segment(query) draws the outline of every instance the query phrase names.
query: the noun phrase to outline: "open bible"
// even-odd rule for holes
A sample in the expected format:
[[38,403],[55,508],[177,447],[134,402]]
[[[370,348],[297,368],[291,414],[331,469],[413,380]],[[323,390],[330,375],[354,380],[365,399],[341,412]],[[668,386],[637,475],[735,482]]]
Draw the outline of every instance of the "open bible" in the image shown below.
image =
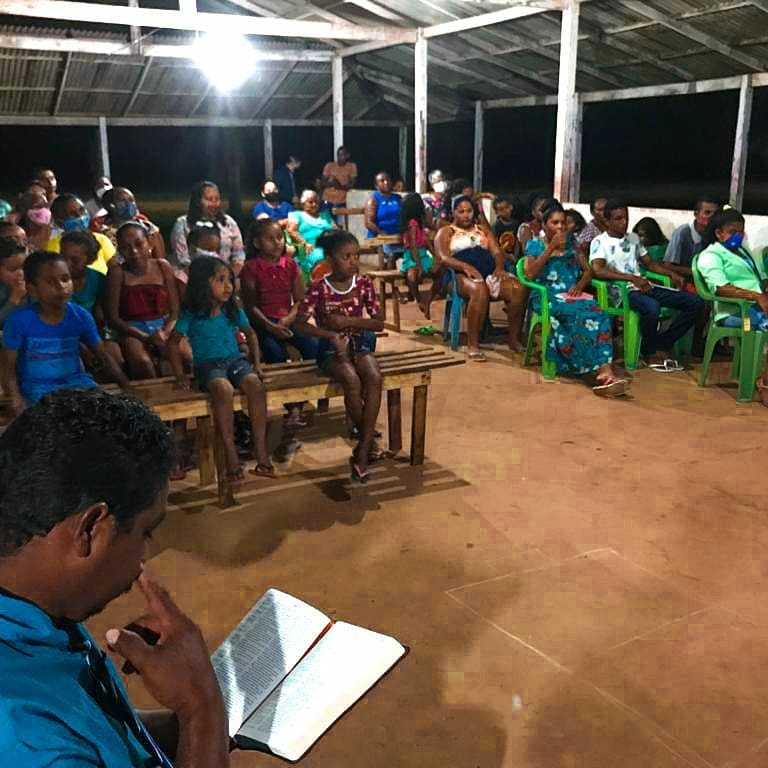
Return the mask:
[[229,722],[229,733],[239,748],[265,751],[292,761],[298,760],[327,729],[377,682],[405,653],[406,649],[393,638],[343,622],[333,622],[319,610],[283,592],[269,588],[212,656],[212,664],[222,692]]

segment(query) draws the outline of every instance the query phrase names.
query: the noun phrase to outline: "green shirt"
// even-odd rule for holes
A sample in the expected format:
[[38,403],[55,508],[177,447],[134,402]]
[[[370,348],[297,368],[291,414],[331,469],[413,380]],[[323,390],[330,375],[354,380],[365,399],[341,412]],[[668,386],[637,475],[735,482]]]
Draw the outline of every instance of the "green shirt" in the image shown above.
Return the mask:
[[214,316],[196,316],[185,310],[180,313],[175,330],[180,334],[188,337],[192,349],[194,364],[198,365],[211,360],[224,360],[241,356],[236,337],[237,330],[246,328],[250,325],[242,308],[238,308],[237,318],[233,322],[223,311]]
[[[714,243],[698,255],[698,270],[710,291],[715,294],[718,288],[729,284],[739,288],[759,293],[763,291],[762,282],[767,276],[762,260],[753,257],[748,248],[742,247],[739,253],[735,253],[720,243]],[[715,300],[715,318],[716,322],[737,313],[734,304],[724,300]]]

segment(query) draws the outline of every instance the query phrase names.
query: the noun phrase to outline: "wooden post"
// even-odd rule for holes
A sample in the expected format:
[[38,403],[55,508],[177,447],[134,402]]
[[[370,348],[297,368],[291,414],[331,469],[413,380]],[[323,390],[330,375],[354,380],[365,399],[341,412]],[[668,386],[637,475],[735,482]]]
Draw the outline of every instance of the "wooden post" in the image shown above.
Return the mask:
[[414,73],[415,80],[414,89],[415,113],[415,134],[414,151],[415,167],[414,190],[419,193],[426,192],[427,173],[426,169],[427,161],[427,96],[428,74],[428,56],[427,41],[422,30],[419,28],[414,49],[415,60],[414,64],[415,68]]
[[391,452],[396,453],[402,449],[402,430],[401,407],[401,390],[387,390],[388,430],[388,447]]
[[410,464],[414,466],[423,464],[425,452],[426,430],[426,417],[428,386],[427,384],[414,387],[414,391],[412,411],[411,445]]
[[474,143],[474,162],[473,185],[476,192],[482,191],[483,179],[484,125],[484,111],[482,102],[478,100],[475,104]]
[[333,138],[334,144],[332,157],[336,157],[336,150],[344,144],[344,121],[343,98],[343,82],[344,78],[343,69],[343,58],[339,55],[334,55],[332,62],[332,91],[333,113]]
[[571,178],[573,166],[573,154],[577,106],[575,88],[575,82],[578,47],[579,0],[564,0],[562,13],[557,112],[554,180],[553,193],[556,198],[565,201],[571,189]]
[[753,88],[750,75],[744,75],[741,80],[738,114],[734,146],[730,186],[730,203],[738,210],[742,209],[745,184],[748,152],[748,144],[752,110]]
[[263,147],[264,161],[265,177],[270,178],[274,176],[274,159],[273,146],[272,123],[271,119],[266,119],[263,128]]
[[583,103],[577,99],[575,125],[574,143],[573,147],[569,194],[567,200],[572,203],[580,203],[582,155],[583,117]]
[[[129,31],[131,47],[131,52],[133,55],[140,56],[143,54],[142,45],[142,40],[141,27],[135,26],[131,26]],[[138,0],[128,0],[128,6],[134,8],[138,8],[139,4]]]
[[197,419],[196,431],[199,474],[200,486],[211,485],[216,480],[214,446],[212,421],[211,417],[201,417]]
[[399,170],[399,174],[408,189],[408,184],[407,180],[408,176],[407,169],[407,157],[408,131],[407,126],[403,125],[398,128],[398,148]]
[[106,116],[100,116],[98,119],[98,140],[101,175],[111,177],[109,154]]

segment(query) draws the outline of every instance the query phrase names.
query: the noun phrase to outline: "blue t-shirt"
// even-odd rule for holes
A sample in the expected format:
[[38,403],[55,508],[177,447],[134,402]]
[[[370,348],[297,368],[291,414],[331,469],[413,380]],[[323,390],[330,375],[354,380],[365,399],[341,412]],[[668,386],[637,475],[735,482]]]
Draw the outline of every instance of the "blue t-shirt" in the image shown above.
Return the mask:
[[293,206],[290,203],[283,201],[276,207],[272,207],[266,200],[262,200],[255,204],[252,210],[252,215],[254,219],[265,214],[272,220],[278,220],[287,219],[290,212],[294,210]]
[[[3,765],[19,768],[78,768],[104,766],[111,768],[138,768],[145,765],[149,755],[129,730],[104,712],[89,692],[92,688],[86,660],[85,645],[94,641],[82,625],[65,623],[57,624],[43,611],[33,604],[0,592],[0,751]],[[107,668],[117,687],[127,701],[127,695],[117,672],[107,658]]]
[[3,345],[8,349],[17,351],[17,377],[22,394],[31,402],[35,402],[45,393],[59,389],[96,387],[94,380],[84,372],[80,356],[80,342],[92,347],[102,343],[93,318],[89,311],[70,301],[66,306],[63,320],[56,324],[49,324],[40,319],[38,303],[21,308],[9,315],[3,328]]
[[195,365],[212,360],[220,360],[241,356],[237,342],[236,335],[236,330],[246,328],[250,325],[243,310],[239,307],[237,319],[234,323],[221,311],[218,315],[205,317],[193,315],[187,311],[182,311],[176,324],[176,331],[180,334],[187,336],[191,346]]
[[[402,202],[400,195],[396,193],[392,193],[386,197],[377,190],[372,194],[377,203],[375,219],[376,224],[383,234],[388,235],[396,235],[400,233],[400,214]],[[369,230],[367,235],[372,238],[375,234]]]

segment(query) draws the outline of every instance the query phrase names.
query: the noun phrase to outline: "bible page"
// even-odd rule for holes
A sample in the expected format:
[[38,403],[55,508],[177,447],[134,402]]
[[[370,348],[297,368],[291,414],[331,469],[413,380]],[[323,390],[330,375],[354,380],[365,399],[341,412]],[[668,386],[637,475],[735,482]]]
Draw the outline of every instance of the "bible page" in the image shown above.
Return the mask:
[[316,609],[292,596],[271,588],[265,593],[211,657],[212,664],[223,696],[228,718],[230,736],[234,735],[246,719],[264,700],[301,658],[329,624],[329,618]]
[[359,627],[338,621],[302,661],[274,691],[244,724],[237,734],[238,744],[243,736],[243,746],[247,748],[248,741],[265,746],[273,753],[289,760],[298,760],[329,727],[386,673],[405,652],[404,647],[393,638]]

